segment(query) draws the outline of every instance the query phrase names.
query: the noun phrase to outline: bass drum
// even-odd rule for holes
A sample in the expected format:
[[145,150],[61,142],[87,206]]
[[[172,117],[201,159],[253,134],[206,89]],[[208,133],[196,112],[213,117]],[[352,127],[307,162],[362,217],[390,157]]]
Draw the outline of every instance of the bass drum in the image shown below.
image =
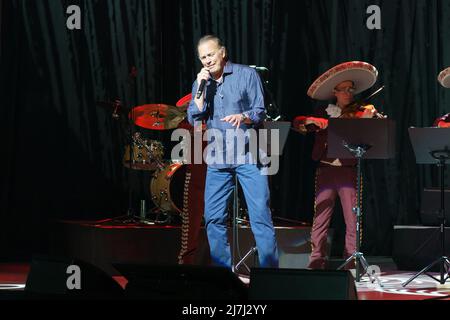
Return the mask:
[[172,163],[162,169],[157,171],[151,181],[150,186],[150,192],[152,200],[156,206],[164,212],[172,212],[181,213],[183,208],[183,199],[185,182],[186,172],[186,165],[178,163]]

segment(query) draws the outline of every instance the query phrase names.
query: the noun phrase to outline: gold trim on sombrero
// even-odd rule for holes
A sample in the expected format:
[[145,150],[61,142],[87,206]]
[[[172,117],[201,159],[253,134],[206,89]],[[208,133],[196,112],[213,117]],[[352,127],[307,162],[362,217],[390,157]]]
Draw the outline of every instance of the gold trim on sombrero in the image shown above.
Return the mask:
[[308,96],[314,99],[321,100],[328,100],[334,97],[333,90],[338,84],[346,80],[353,81],[355,85],[355,94],[359,93],[368,89],[374,85],[378,76],[378,72],[375,67],[368,63],[360,61],[352,61],[348,62],[342,63],[332,68],[317,78],[307,91]]
[[438,76],[438,80],[441,85],[446,88],[450,88],[450,67],[449,67],[440,72],[440,73]]

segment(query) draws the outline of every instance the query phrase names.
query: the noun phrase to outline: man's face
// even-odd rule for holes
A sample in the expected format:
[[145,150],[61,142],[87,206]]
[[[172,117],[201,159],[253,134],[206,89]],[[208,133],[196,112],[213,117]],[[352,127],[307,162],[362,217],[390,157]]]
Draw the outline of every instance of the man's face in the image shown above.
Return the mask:
[[223,69],[226,63],[225,58],[226,54],[225,53],[225,48],[219,47],[215,41],[212,40],[201,43],[198,47],[199,58],[203,66],[208,69],[212,76],[216,79],[222,75]]
[[334,92],[335,97],[336,95],[338,105],[342,107],[346,106],[354,101],[354,89],[355,91],[354,85],[352,81],[343,81],[335,87]]

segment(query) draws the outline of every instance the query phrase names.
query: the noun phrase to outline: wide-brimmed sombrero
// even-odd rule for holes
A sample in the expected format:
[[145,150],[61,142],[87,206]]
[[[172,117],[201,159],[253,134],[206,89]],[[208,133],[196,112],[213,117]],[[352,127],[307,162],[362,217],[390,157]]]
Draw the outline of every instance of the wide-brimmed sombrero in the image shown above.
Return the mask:
[[438,80],[441,85],[446,88],[450,88],[450,67],[449,67],[442,71],[441,71],[439,75],[438,76]]
[[344,81],[353,81],[355,88],[355,95],[372,87],[376,82],[378,75],[377,69],[372,65],[368,63],[359,61],[350,61],[338,65],[332,68],[317,78],[307,91],[308,96],[314,99],[321,100],[328,100],[334,97],[333,89],[340,83]]

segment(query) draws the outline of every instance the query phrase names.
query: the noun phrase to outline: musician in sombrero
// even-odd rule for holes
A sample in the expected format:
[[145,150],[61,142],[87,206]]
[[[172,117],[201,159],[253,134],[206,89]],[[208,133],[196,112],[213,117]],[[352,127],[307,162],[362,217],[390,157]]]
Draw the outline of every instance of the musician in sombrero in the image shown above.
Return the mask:
[[[307,93],[312,99],[324,101],[334,99],[334,103],[317,108],[313,115],[296,117],[293,122],[293,126],[302,133],[315,132],[315,142],[312,154],[313,160],[318,161],[315,184],[315,210],[311,235],[312,251],[308,268],[315,269],[325,269],[327,261],[326,252],[327,234],[334,208],[336,197],[339,196],[346,226],[345,246],[343,257],[347,260],[356,250],[356,216],[352,209],[356,204],[356,159],[333,159],[327,158],[327,130],[329,118],[372,118],[378,113],[373,105],[360,106],[355,104],[354,95],[371,88],[377,80],[378,72],[376,68],[368,63],[357,61],[353,61],[340,64],[327,71],[312,84]],[[346,266],[351,269],[351,263]]]
[[[438,76],[438,82],[445,88],[449,88],[450,90],[450,67],[449,67],[440,72]],[[450,113],[448,113],[443,116],[435,120],[434,124],[432,125],[434,126],[442,128],[449,128],[450,126]]]

